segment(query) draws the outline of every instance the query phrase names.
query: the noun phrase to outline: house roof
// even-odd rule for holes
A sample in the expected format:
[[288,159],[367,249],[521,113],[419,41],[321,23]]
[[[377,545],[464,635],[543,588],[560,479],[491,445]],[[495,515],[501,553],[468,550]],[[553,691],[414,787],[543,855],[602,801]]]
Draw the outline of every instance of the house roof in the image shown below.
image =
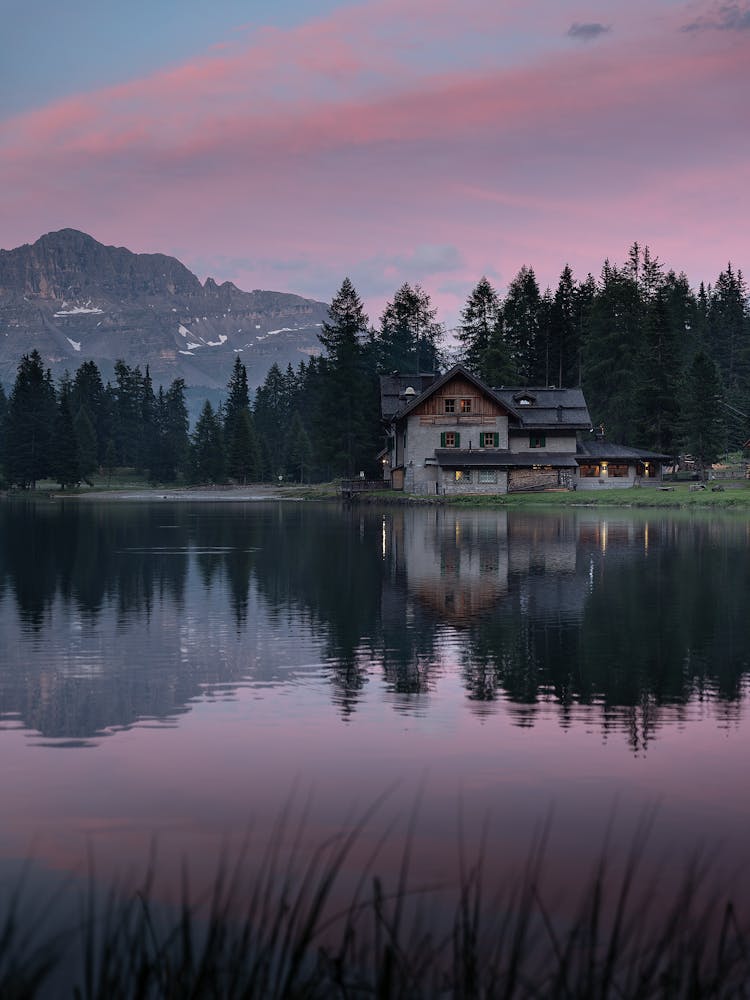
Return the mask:
[[576,455],[541,451],[514,453],[503,451],[488,450],[484,451],[463,449],[435,449],[435,456],[439,465],[446,468],[464,468],[481,467],[506,468],[531,467],[536,465],[549,466],[557,468],[577,468]]
[[535,388],[501,387],[493,389],[494,395],[506,405],[513,407],[519,415],[523,426],[538,429],[549,429],[557,427],[564,427],[568,429],[590,429],[591,420],[582,390],[577,388]]
[[[402,405],[398,410],[391,412],[389,416],[384,409],[383,385],[381,376],[381,407],[383,417],[387,419],[401,419],[407,415],[419,404],[438,390],[455,376],[459,375],[474,384],[479,391],[498,402],[507,409],[512,416],[518,416],[517,410],[513,404],[508,404],[497,398],[493,390],[480,379],[462,365],[456,365],[440,377],[430,376],[435,380],[430,384],[426,385],[420,393],[405,403],[401,399]],[[398,379],[404,379],[417,390],[417,385],[414,380],[423,376],[404,376],[399,375]]]
[[383,419],[390,421],[394,415],[411,401],[414,397],[404,395],[405,391],[411,386],[419,397],[436,380],[437,376],[431,373],[413,374],[402,374],[396,371],[389,374],[380,376],[381,412]]
[[[503,387],[493,389],[462,365],[456,365],[442,376],[393,374],[389,376],[381,376],[381,410],[383,418],[389,421],[407,416],[416,406],[441,388],[452,378],[459,375],[474,384],[478,390],[501,405],[510,415],[515,425],[531,429],[543,430],[561,428],[569,430],[588,430],[591,426],[591,420],[582,390],[574,389]],[[416,390],[416,394],[409,399],[404,397],[404,390],[410,386]]]
[[601,440],[581,441],[577,447],[577,455],[580,460],[588,458],[598,460],[631,460],[667,462],[670,456],[645,450],[633,448]]

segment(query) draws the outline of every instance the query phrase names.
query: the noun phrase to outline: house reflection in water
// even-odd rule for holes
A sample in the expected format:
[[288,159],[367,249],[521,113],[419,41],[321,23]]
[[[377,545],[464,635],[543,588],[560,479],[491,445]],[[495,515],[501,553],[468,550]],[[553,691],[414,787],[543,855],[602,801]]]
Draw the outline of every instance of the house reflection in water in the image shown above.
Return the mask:
[[390,554],[396,573],[405,580],[408,592],[446,624],[457,626],[473,618],[480,612],[492,607],[507,594],[509,569],[507,514],[502,512],[489,518],[441,507],[429,509],[398,511],[390,518]]
[[[505,512],[466,512],[438,506],[432,509],[398,511],[383,516],[383,553],[390,561],[397,576],[406,582],[408,593],[447,625],[457,627],[468,624],[505,601],[511,590],[528,589],[528,583],[521,588],[523,578],[533,577],[539,601],[559,609],[561,596],[544,583],[563,575],[567,577],[568,588],[576,569],[576,525],[570,518],[509,515]],[[575,587],[575,604],[579,613],[585,596],[585,587]],[[572,603],[565,598],[563,606]]]

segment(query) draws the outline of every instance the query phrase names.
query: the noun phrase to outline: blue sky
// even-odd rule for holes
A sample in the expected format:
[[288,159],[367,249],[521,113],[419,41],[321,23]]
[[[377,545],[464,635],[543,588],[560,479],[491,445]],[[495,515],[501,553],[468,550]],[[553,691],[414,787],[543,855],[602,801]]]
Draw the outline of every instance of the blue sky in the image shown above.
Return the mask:
[[314,4],[300,0],[97,0],[2,0],[2,32],[0,36],[0,116],[8,115],[42,105],[53,98],[129,80],[187,60],[253,26],[270,25],[286,27],[307,19],[314,7],[316,14],[324,14],[340,5],[339,0],[315,0]]

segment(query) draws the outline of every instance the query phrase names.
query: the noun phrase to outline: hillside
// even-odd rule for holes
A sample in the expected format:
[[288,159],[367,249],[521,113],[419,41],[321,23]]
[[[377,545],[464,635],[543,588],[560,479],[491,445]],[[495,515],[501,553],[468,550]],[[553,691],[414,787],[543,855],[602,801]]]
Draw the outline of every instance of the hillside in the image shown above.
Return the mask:
[[209,277],[204,284],[176,258],[160,254],[136,254],[123,247],[105,246],[83,232],[67,229],[42,236],[37,242],[0,253],[0,379],[7,384],[13,381],[20,356],[36,347],[55,374],[76,369],[83,360],[93,359],[107,378],[117,358],[131,365],[149,366],[156,385],[182,376],[189,386],[222,389],[238,352],[246,366],[251,387],[260,384],[272,362],[295,365],[320,349],[317,334],[328,310],[324,303],[291,294],[269,291],[244,292],[230,282],[219,284]]

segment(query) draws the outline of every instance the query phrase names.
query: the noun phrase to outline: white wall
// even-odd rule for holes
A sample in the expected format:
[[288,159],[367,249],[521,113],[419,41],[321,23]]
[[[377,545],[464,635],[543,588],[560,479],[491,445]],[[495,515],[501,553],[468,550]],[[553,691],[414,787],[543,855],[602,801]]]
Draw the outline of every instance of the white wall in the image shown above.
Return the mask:
[[535,451],[530,446],[530,436],[538,433],[546,435],[546,445],[538,450],[545,452],[575,454],[576,450],[576,436],[574,432],[562,434],[541,431],[537,432],[524,430],[523,432],[513,432],[510,439],[510,453]]

